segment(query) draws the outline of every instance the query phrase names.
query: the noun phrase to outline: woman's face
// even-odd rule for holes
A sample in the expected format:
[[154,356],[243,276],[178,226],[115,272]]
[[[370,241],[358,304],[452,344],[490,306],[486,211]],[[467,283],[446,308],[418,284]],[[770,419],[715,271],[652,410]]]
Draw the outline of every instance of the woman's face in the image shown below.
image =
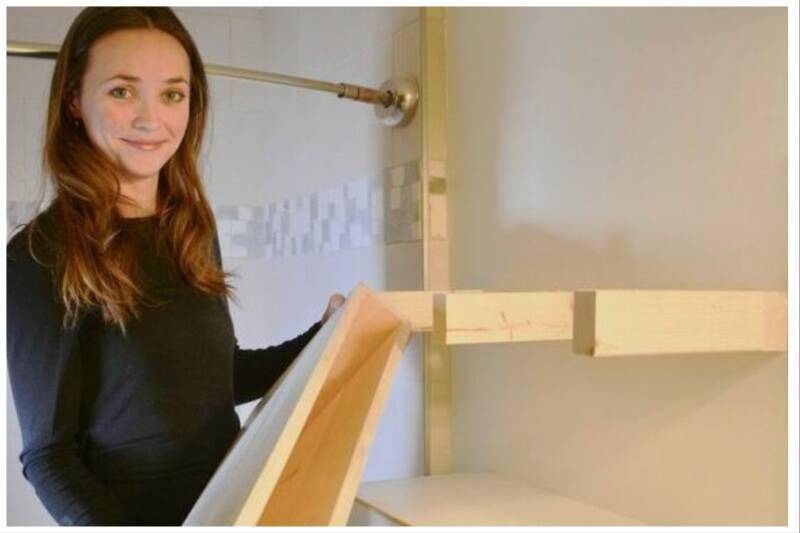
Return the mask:
[[179,41],[168,34],[155,29],[120,30],[103,37],[92,45],[80,92],[71,103],[73,116],[81,118],[90,140],[121,167],[127,180],[157,179],[160,169],[178,149],[185,133],[189,118],[190,76],[191,72],[189,58]]

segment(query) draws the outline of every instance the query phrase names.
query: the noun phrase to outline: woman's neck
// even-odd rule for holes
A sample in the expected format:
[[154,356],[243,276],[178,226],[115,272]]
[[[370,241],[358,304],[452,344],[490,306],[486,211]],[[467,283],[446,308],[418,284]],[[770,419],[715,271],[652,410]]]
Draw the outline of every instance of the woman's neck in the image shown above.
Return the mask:
[[157,213],[157,200],[158,182],[159,176],[156,174],[152,176],[135,180],[122,180],[120,187],[121,198],[116,205],[121,217],[130,218],[136,218],[150,216]]

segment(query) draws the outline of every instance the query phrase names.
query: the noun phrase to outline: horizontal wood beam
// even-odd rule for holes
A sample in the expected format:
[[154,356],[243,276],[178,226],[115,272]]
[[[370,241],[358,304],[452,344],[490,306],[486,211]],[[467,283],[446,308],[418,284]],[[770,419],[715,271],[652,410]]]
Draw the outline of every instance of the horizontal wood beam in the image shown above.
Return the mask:
[[434,322],[434,291],[386,291],[376,293],[380,301],[385,305],[403,317],[410,323],[412,331],[425,332],[429,332],[433,330]]
[[787,298],[785,292],[762,291],[588,290],[584,291],[497,292],[465,291],[402,291],[377,293],[382,302],[409,321],[413,331],[432,332],[449,345],[461,344],[571,340],[576,353],[598,356],[745,351],[778,352],[787,350]]
[[461,344],[558,340],[572,340],[572,317],[573,292],[472,292],[470,293],[450,293],[446,295],[445,337],[447,344]]
[[[460,344],[490,342],[511,342],[545,340],[568,340],[572,338],[572,292],[487,292],[466,290],[462,291],[388,291],[376,293],[382,303],[409,321],[413,332],[435,332],[449,344]],[[441,314],[439,319],[434,318],[436,312]]]
[[760,352],[787,351],[787,307],[786,292],[744,291],[596,290],[576,292],[573,350],[577,353],[600,356],[747,351]]

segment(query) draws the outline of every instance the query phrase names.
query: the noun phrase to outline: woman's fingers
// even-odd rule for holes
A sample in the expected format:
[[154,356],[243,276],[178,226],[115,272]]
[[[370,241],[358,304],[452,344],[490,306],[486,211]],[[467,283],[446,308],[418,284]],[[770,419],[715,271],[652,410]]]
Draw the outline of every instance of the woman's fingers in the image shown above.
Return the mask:
[[330,316],[332,316],[339,307],[344,304],[346,298],[342,294],[336,293],[331,296],[329,300],[328,305],[324,313],[322,318],[322,322],[325,323]]

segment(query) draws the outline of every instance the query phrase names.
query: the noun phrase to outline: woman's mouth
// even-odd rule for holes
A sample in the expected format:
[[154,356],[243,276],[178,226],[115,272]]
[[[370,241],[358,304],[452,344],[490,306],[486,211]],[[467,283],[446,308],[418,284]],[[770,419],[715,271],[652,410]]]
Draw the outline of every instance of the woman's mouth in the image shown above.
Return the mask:
[[164,144],[164,141],[159,142],[155,143],[142,143],[129,140],[123,138],[123,141],[136,148],[143,151],[152,151],[157,150],[160,146]]

